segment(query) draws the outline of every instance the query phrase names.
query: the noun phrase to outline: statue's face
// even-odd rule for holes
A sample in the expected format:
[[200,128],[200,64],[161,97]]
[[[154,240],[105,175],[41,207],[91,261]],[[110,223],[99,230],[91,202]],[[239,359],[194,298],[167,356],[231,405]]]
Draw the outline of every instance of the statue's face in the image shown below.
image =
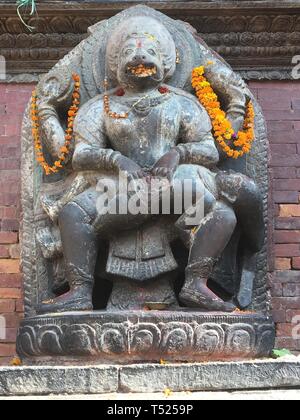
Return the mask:
[[158,42],[150,37],[131,37],[123,44],[119,58],[119,64],[117,72],[117,76],[120,83],[128,85],[132,87],[142,87],[140,86],[149,87],[159,85],[164,80],[165,74],[163,59],[159,47]]

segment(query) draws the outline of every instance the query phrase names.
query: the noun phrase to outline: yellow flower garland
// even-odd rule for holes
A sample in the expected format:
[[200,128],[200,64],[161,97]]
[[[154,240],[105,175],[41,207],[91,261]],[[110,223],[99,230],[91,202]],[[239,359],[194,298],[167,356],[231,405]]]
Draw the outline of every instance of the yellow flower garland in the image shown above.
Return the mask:
[[[220,109],[221,106],[217,96],[204,75],[205,71],[204,65],[194,69],[192,73],[192,85],[200,102],[206,109],[211,119],[215,138],[224,152],[230,157],[237,159],[250,151],[255,136],[254,129],[254,120],[255,116],[254,109],[252,102],[248,102],[246,109],[246,113],[243,127],[244,131],[240,131],[235,133],[230,122],[226,117],[226,113]],[[233,146],[242,148],[239,150],[235,150],[228,145],[228,141],[233,141]]]
[[39,127],[39,121],[37,101],[37,96],[36,91],[33,91],[31,101],[32,134],[34,139],[35,148],[37,161],[43,169],[46,175],[50,175],[52,173],[56,173],[63,167],[63,163],[65,162],[67,157],[70,153],[71,143],[73,136],[73,123],[78,111],[80,103],[80,78],[77,74],[73,74],[73,79],[75,83],[73,94],[72,96],[73,98],[72,104],[68,112],[68,120],[66,132],[65,137],[65,144],[61,147],[59,156],[57,161],[55,161],[53,166],[51,166],[47,163],[43,153],[43,148],[42,143],[40,138]]

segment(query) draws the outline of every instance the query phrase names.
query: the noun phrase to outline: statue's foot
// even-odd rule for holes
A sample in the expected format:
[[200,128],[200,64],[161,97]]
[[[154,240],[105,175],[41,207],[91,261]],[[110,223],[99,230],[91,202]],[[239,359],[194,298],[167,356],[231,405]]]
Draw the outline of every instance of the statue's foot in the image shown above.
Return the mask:
[[188,307],[201,309],[209,311],[228,312],[232,312],[237,308],[233,304],[229,302],[225,302],[216,295],[208,288],[206,284],[206,280],[202,280],[195,282],[194,287],[186,287],[184,286],[179,295],[181,302]]
[[56,298],[47,300],[42,302],[37,308],[37,313],[40,314],[53,313],[57,313],[75,311],[86,311],[93,310],[92,299],[92,291],[90,287],[80,287],[65,294]]

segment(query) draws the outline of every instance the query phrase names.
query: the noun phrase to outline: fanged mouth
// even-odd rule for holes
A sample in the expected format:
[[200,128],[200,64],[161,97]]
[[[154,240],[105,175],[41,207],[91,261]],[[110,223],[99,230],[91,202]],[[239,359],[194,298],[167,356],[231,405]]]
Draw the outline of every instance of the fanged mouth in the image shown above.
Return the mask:
[[141,78],[150,77],[156,74],[157,73],[157,69],[156,66],[148,66],[141,64],[140,64],[136,66],[129,66],[127,67],[127,71],[131,73],[133,75]]

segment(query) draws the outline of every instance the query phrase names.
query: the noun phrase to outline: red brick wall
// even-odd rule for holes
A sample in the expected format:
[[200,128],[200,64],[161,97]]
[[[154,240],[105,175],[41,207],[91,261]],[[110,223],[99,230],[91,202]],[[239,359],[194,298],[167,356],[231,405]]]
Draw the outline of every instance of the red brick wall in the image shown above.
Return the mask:
[[292,338],[292,331],[295,327],[292,317],[300,315],[300,203],[299,199],[300,193],[300,82],[258,82],[249,84],[264,110],[264,114],[267,120],[271,153],[272,188],[274,211],[274,219],[273,244],[269,243],[275,259],[270,261],[270,268],[276,268],[272,278],[271,291],[272,295],[273,315],[277,325],[277,348],[288,348],[294,351],[300,351],[300,339]]
[[[295,315],[300,315],[300,139],[300,84],[296,82],[257,82],[249,84],[262,106],[268,123],[272,162],[273,179],[274,221],[273,240],[270,240],[270,255],[274,254],[275,258],[270,260],[270,267],[276,269],[272,277],[272,300],[274,317],[277,323],[277,347],[300,351],[300,340],[292,339],[292,320]],[[19,271],[19,259],[18,236],[20,207],[19,202],[20,164],[20,128],[23,111],[33,89],[32,85],[0,85],[0,314],[5,314],[8,329],[6,340],[0,341],[0,364],[8,363],[15,353],[15,340],[18,321],[22,315],[21,278]]]
[[21,287],[21,276],[19,268],[19,253],[18,236],[20,212],[20,131],[23,112],[33,89],[32,85],[10,85],[0,84],[0,315],[4,315],[6,320],[7,331],[5,340],[0,340],[0,364],[5,364],[15,355],[15,341],[18,324],[23,311],[23,307]]

